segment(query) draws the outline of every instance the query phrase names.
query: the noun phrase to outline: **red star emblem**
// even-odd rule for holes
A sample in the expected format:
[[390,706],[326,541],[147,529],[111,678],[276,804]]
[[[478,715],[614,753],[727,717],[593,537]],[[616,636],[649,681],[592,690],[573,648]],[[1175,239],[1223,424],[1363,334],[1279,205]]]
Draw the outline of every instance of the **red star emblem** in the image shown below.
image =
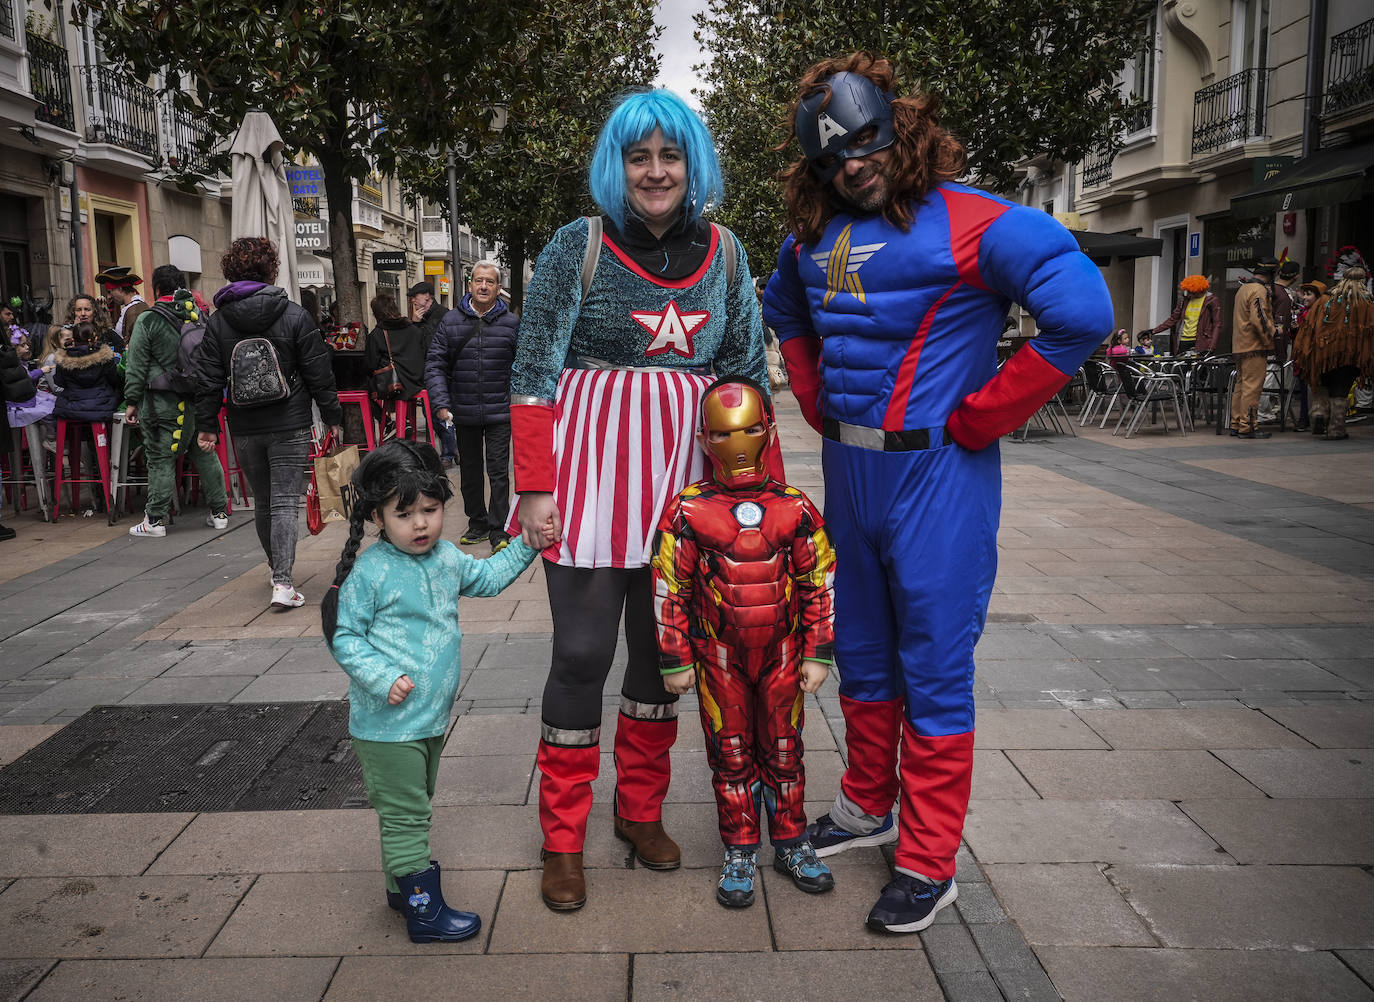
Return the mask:
[[692,312],[681,312],[675,301],[670,301],[661,312],[632,311],[631,316],[640,325],[655,336],[644,352],[645,356],[653,356],[673,352],[687,358],[692,357],[694,353],[692,338],[710,318],[710,311]]

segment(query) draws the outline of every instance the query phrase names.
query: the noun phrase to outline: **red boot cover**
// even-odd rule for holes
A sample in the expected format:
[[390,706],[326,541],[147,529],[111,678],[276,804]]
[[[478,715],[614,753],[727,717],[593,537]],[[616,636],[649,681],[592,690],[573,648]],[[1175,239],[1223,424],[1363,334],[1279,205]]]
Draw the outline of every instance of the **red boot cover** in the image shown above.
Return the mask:
[[846,743],[848,764],[842,780],[842,791],[849,800],[867,814],[881,818],[891,810],[898,793],[897,765],[902,718],[902,700],[867,702],[840,696],[840,702],[846,725]]
[[537,757],[537,766],[541,774],[539,790],[539,815],[544,837],[544,850],[562,853],[583,851],[587,821],[592,801],[592,784],[599,772],[599,746],[567,747],[549,744],[541,740]]
[[908,724],[903,731],[901,766],[901,806],[899,816],[899,839],[895,857],[896,866],[938,881],[948,879],[955,874],[955,857],[960,842],[970,795],[974,732],[936,737],[919,736]]
[[614,754],[616,770],[616,814],[623,820],[641,822],[661,820],[661,805],[670,784],[670,750],[677,736],[677,719],[676,715],[663,719],[642,719],[628,716],[623,712],[619,715],[614,742]]

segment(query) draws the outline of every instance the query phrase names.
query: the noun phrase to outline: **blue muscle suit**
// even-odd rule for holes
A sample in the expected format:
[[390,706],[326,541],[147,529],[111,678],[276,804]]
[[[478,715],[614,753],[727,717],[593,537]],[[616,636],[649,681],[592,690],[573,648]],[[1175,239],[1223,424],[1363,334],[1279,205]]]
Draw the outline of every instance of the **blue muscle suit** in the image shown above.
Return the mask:
[[[832,817],[881,819],[901,794],[897,866],[937,882],[953,876],[972,772],[974,647],[982,631],[995,575],[1001,488],[997,438],[1023,424],[1068,379],[1112,327],[1111,304],[1102,276],[1053,217],[956,183],[936,185],[915,209],[909,233],[875,215],[836,214],[815,247],[786,239],[764,298],[764,319],[777,332],[803,412],[824,435],[825,514],[837,553],[835,650],[850,761]],[[1036,317],[1037,335],[998,371],[996,344],[1013,300]]]

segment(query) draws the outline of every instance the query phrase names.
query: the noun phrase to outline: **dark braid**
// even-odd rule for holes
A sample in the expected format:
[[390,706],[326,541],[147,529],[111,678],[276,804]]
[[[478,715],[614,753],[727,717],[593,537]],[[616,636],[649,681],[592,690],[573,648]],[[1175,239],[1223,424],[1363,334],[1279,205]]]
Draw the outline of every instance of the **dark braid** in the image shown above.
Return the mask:
[[436,451],[429,443],[399,439],[388,442],[367,454],[352,475],[348,491],[351,495],[350,532],[337,565],[334,582],[322,600],[321,611],[322,627],[327,643],[332,643],[337,624],[339,593],[357,558],[367,523],[386,501],[394,496],[401,507],[410,506],[421,493],[444,503],[452,497],[453,490]]

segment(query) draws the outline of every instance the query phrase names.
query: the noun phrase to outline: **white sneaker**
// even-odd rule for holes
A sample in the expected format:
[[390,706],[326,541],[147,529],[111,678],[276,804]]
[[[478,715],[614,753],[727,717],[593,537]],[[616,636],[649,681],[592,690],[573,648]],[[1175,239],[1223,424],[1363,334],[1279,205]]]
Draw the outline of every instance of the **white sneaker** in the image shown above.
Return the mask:
[[229,521],[227,513],[221,512],[213,512],[207,516],[206,523],[209,527],[222,530],[228,528]]
[[167,532],[165,524],[161,523],[151,523],[146,516],[141,522],[129,529],[129,535],[136,537],[165,537]]
[[305,603],[305,597],[291,585],[278,585],[274,584],[272,588],[271,606],[279,610],[300,607]]

